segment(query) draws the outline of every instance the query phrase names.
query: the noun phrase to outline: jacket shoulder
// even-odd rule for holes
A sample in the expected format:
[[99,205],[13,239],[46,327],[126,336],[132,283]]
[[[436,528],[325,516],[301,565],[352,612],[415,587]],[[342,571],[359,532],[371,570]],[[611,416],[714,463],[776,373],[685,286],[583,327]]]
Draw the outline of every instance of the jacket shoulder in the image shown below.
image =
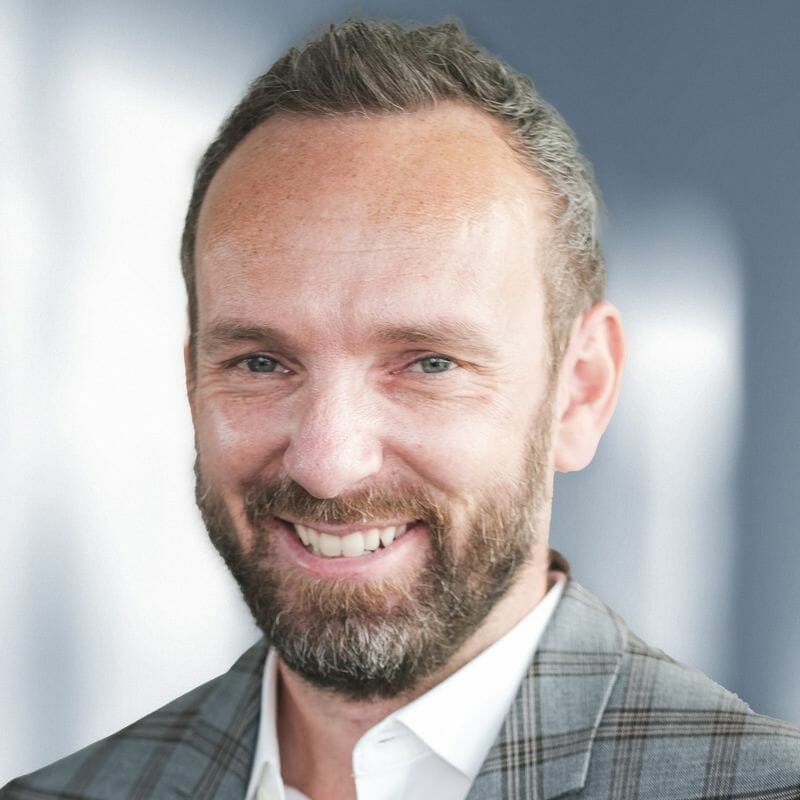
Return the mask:
[[619,796],[648,797],[640,791],[642,786],[661,786],[658,796],[727,797],[763,797],[760,793],[769,789],[785,800],[800,799],[800,729],[788,723],[754,713],[745,702],[697,670],[680,663],[635,636],[622,624],[624,648],[619,674],[597,730],[591,771],[611,776]]
[[121,730],[43,768],[14,780],[0,790],[0,800],[120,800],[136,798],[188,796],[184,787],[197,786],[197,777],[223,766],[236,778],[248,782],[260,696],[259,666],[263,661],[265,649],[260,643],[239,659],[230,671],[190,691]]

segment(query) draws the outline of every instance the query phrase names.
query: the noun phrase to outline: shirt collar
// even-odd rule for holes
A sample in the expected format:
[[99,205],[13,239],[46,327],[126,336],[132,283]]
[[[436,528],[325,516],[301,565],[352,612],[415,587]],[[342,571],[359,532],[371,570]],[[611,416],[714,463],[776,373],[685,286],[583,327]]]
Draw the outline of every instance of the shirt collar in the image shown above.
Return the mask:
[[[255,800],[259,781],[265,768],[270,768],[275,775],[277,781],[280,775],[280,760],[277,733],[277,655],[274,648],[270,647],[265,661],[263,675],[259,727],[250,780],[245,797],[249,800]],[[280,784],[280,789],[275,791],[280,796],[284,789]]]
[[534,655],[540,639],[563,592],[566,578],[560,577],[537,606],[506,634],[448,678],[412,702],[396,711],[392,716],[413,732],[431,749],[471,780],[477,775],[500,729]]
[[[500,729],[537,648],[540,639],[562,595],[567,578],[561,574],[540,602],[512,629],[452,675],[365,733],[363,739],[369,736],[379,727],[392,727],[399,723],[439,756],[472,781],[477,775]],[[277,654],[271,647],[265,660],[258,736],[249,786],[245,798],[254,800],[264,765],[269,765],[276,775],[280,776],[280,759],[277,735]],[[480,702],[465,702],[465,698],[480,698]],[[279,797],[284,793],[280,785]]]

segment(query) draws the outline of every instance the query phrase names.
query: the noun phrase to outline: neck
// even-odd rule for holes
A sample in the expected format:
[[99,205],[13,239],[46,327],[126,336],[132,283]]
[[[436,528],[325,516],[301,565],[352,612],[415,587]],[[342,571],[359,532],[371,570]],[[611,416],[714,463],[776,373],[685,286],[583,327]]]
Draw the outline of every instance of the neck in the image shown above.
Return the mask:
[[359,739],[373,726],[450,676],[510,630],[541,601],[548,588],[547,553],[522,568],[512,588],[495,606],[477,631],[464,643],[441,669],[420,681],[411,691],[391,698],[365,701],[355,700],[312,685],[291,670],[279,659],[278,686],[278,734],[282,772],[285,783],[298,789],[313,798],[324,796],[330,800],[353,800],[356,796],[352,768],[352,752]]

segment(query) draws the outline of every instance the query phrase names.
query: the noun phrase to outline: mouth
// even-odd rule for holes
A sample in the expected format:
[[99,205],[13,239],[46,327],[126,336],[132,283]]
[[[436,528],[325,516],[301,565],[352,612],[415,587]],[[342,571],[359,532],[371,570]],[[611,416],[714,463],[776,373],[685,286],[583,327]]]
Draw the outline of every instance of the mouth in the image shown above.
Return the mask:
[[343,534],[333,534],[299,523],[288,523],[302,543],[313,554],[322,558],[358,558],[367,556],[381,549],[386,549],[403,536],[411,525],[404,524],[382,527],[373,527],[360,530],[351,530]]

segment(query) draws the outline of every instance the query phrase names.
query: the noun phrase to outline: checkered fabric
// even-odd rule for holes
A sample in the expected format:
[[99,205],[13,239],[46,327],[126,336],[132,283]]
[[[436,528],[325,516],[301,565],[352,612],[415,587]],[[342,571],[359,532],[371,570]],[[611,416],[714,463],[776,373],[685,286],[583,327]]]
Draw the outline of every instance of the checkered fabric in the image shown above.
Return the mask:
[[[551,800],[566,794],[584,800],[800,800],[800,730],[788,724],[756,715],[744,703],[696,671],[683,666],[637,639],[614,613],[571,579],[500,733],[470,791],[468,800]],[[131,800],[189,798],[196,800],[244,800],[257,733],[262,668],[267,646],[262,640],[245,654],[228,673],[193,691],[120,732],[42,770],[14,781],[0,791],[0,800]]]
[[510,798],[548,800],[565,795],[586,800],[800,800],[800,730],[787,723],[754,714],[746,704],[696,670],[685,667],[634,636],[619,617],[577,583],[571,580],[503,726],[468,796],[468,800]]

